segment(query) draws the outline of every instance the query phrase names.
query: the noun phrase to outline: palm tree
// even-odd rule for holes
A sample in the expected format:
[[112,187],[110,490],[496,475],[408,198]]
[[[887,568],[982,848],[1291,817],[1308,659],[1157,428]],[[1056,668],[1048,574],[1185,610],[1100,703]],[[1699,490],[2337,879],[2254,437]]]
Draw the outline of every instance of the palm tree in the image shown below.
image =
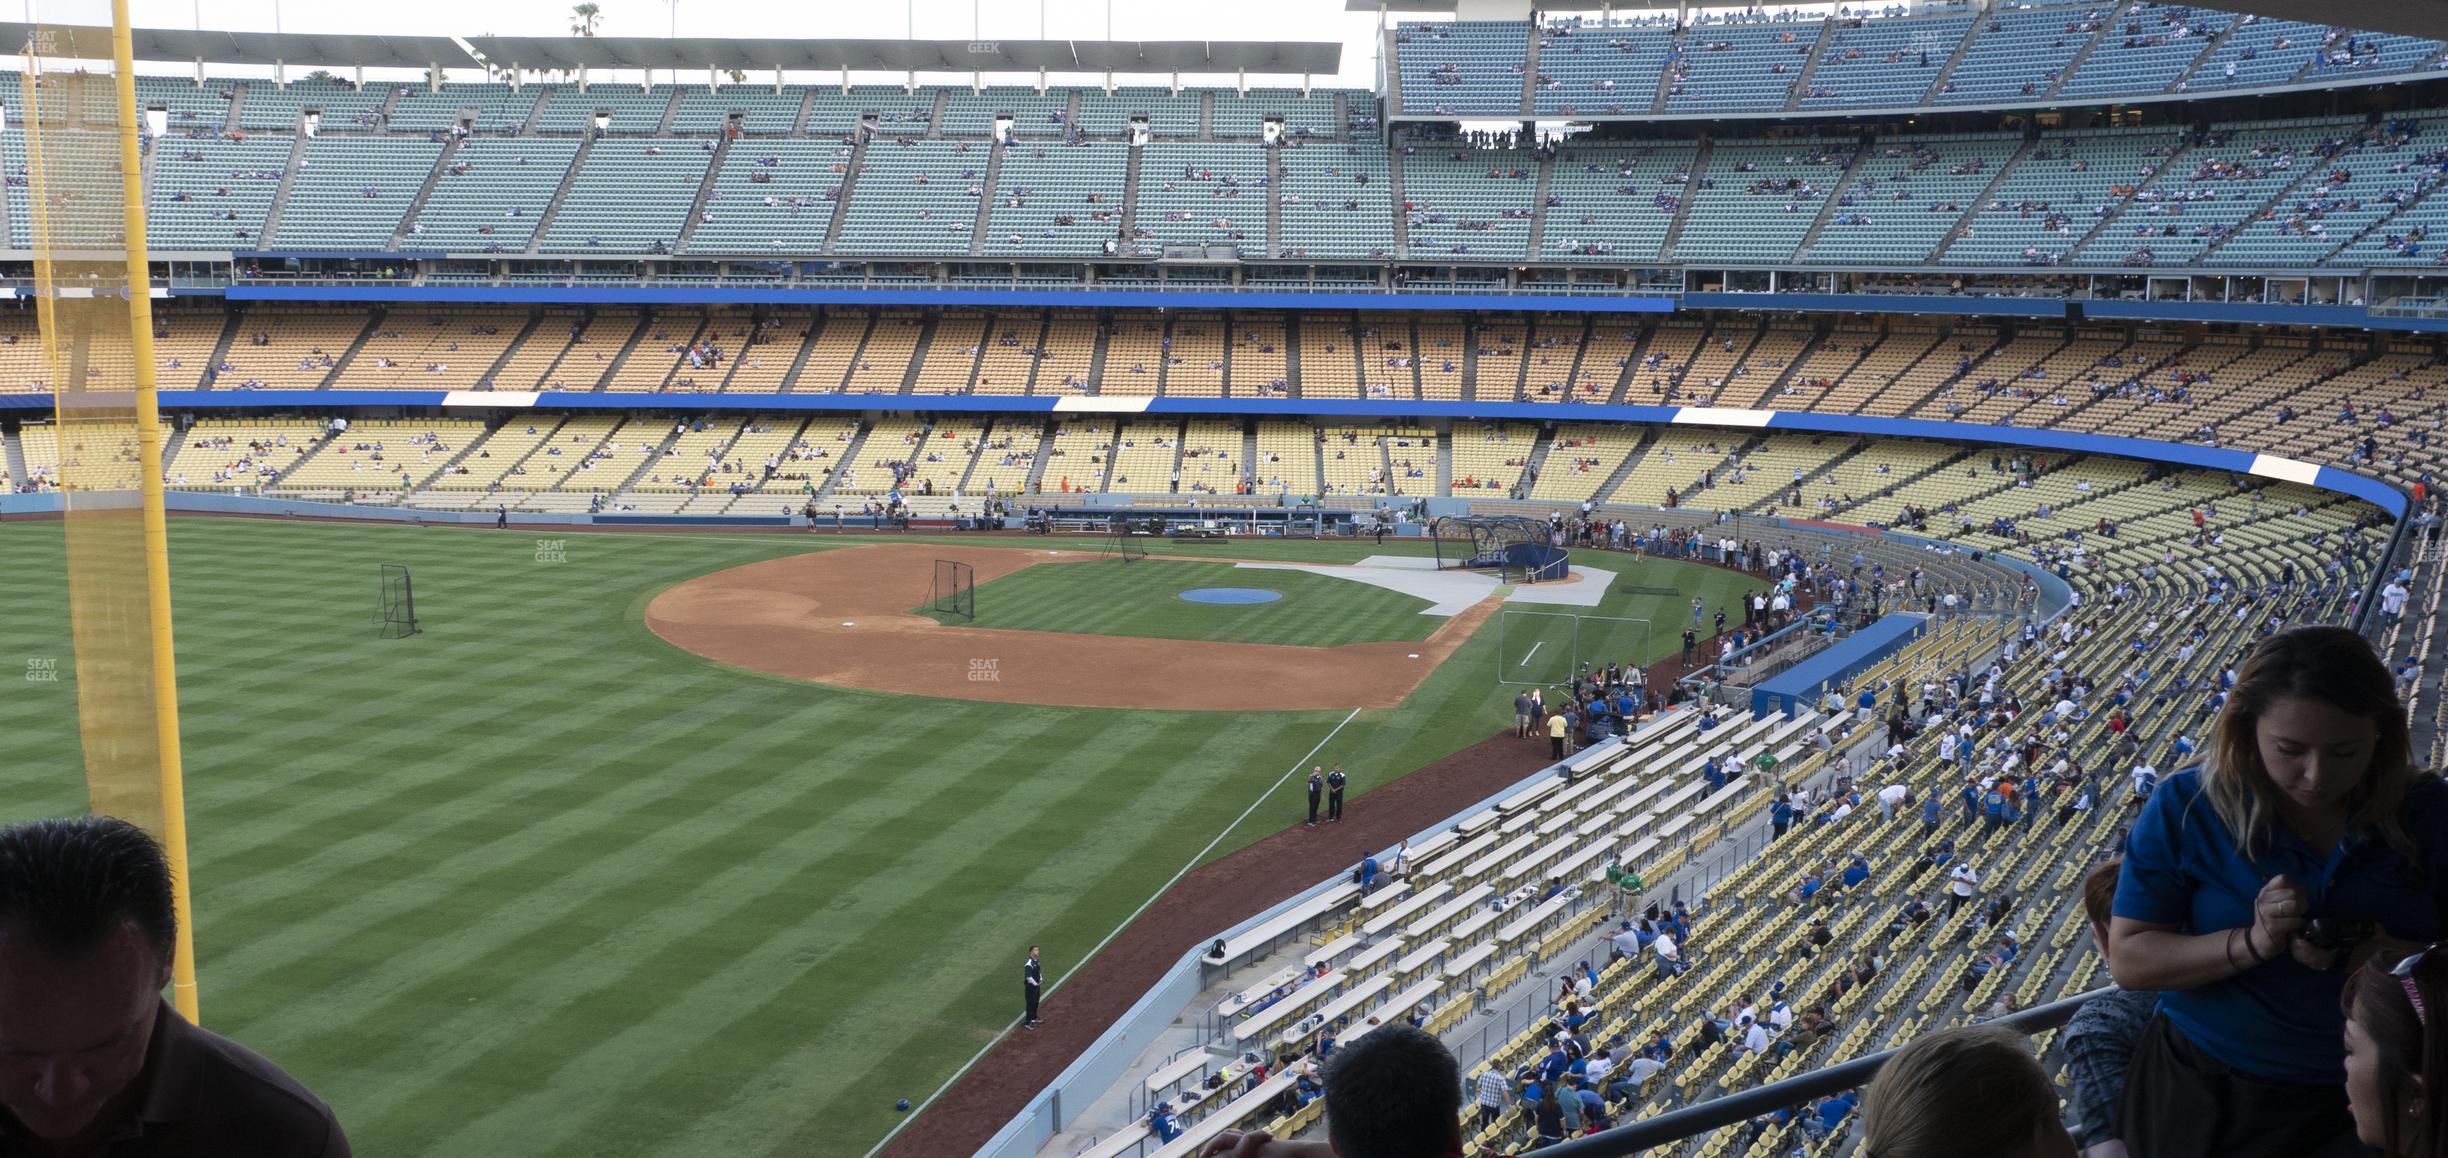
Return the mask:
[[594,37],[601,21],[601,10],[599,4],[589,1],[575,4],[572,9],[571,32],[572,36]]

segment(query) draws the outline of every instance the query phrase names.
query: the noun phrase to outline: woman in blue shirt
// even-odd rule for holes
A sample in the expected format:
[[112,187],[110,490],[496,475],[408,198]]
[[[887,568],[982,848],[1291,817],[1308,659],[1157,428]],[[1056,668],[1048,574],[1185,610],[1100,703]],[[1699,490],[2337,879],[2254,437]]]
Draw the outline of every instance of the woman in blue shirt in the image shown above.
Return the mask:
[[2448,897],[2448,785],[2414,771],[2405,713],[2386,668],[2360,636],[2343,628],[2313,626],[2275,635],[2256,648],[2218,721],[2201,766],[2172,775],[2152,794],[2131,832],[2112,910],[2110,963],[2121,988],[2162,990],[2161,1003],[2128,1073],[2125,1140],[2132,1158],[2324,1158],[2362,1154],[2344,1098],[2343,1017],[2337,998],[2349,960],[2389,943],[2439,939]]

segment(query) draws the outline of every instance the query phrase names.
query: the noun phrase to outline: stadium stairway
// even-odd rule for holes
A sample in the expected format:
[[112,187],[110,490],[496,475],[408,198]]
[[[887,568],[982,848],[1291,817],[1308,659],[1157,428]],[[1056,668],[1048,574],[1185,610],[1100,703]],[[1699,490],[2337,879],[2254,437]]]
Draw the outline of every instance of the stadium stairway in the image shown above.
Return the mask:
[[[1528,119],[1536,117],[1538,87],[1540,78],[1539,59],[1544,36],[1533,34],[1525,36],[1526,43],[1523,65],[1523,82],[1519,112],[1523,118]],[[1534,244],[1528,252],[1535,254],[1539,251]]]
[[[429,172],[412,197],[390,242],[389,248],[395,252],[401,250],[442,176],[449,168],[466,137],[453,134],[448,137]],[[576,168],[574,163],[563,176],[563,188],[567,185]],[[543,230],[539,228],[534,236],[540,237]],[[396,90],[392,99],[398,99]]]
[[[31,473],[19,438],[0,430],[0,475],[4,475],[6,480],[14,480],[19,483],[30,478]],[[0,487],[0,491],[6,491],[7,487]]]
[[2162,89],[2162,93],[2172,93],[2180,91],[2178,86],[2208,63],[2224,46],[2232,34],[2244,24],[2241,20],[2230,20],[2209,37],[2198,55]]
[[321,389],[330,389],[341,381],[355,359],[373,337],[380,332],[390,315],[390,310],[379,307],[369,312],[368,322],[334,360],[333,368],[317,387]]
[[[2087,231],[2063,251],[2070,259],[2095,241],[2112,236],[2111,226],[2121,220],[2125,211],[2136,203],[2135,196],[2130,193],[2105,202],[2110,211],[2096,217]],[[2190,136],[2180,139],[2168,153],[2149,166],[2149,175],[2133,183],[2132,187],[2137,194],[2162,174],[2179,174],[2193,148]]]
[[[1926,262],[1935,265],[1955,240],[1964,235],[1976,218],[1993,200],[2010,175],[2030,154],[2038,137],[2036,130],[2027,130],[2025,138],[2014,154],[1998,167],[1997,172],[1977,196],[1966,201],[1964,211],[1933,248]],[[1959,46],[1958,57],[1963,53]],[[1971,43],[1968,36],[1965,43]]]
[[1642,328],[1623,355],[1620,366],[1616,367],[1615,379],[1605,398],[1608,404],[1623,405],[1637,378],[1642,361],[1648,352],[1656,330],[1652,326]]
[[1835,38],[1835,17],[1831,15],[1822,21],[1822,27],[1816,35],[1807,58],[1793,80],[1784,110],[1790,112],[1800,111],[1802,101],[1807,94],[1816,72]]
[[2406,198],[2391,208],[2389,212],[2374,220],[2343,243],[2322,254],[2320,264],[2325,264],[2350,251],[2364,239],[2375,234],[2386,236],[2392,223],[2412,209],[2429,201],[2447,182],[2434,182],[2414,196]]
[[998,198],[1001,170],[1011,142],[1007,138],[992,142],[983,180],[980,184],[981,191],[970,235],[969,255],[973,257],[983,256],[990,227],[990,218]]
[[[1872,137],[1866,134],[1856,144],[1843,172],[1820,205],[1816,217],[1794,250],[1796,254],[1807,254],[1816,243],[1847,195],[1851,192],[1865,159],[1871,157],[1877,145]],[[1796,82],[1797,96],[1807,84],[1807,71],[1802,80]],[[1823,47],[1827,40],[1824,36],[1819,43]]]
[[[280,180],[257,239],[257,248],[269,248],[302,165],[307,143],[311,138],[301,132],[291,136],[291,149]],[[240,97],[234,95],[231,104],[233,121],[236,116]]]
[[[1525,253],[1532,255],[1544,253],[1544,235],[1548,214],[1547,210],[1557,164],[1556,151],[1550,150],[1539,163],[1535,189],[1532,204],[1532,215],[1527,234]],[[1541,38],[1533,35],[1530,39],[1530,53],[1535,60]]]
[[1555,444],[1556,432],[1551,428],[1542,428],[1536,435],[1530,453],[1526,456],[1524,469],[1518,489],[1524,494],[1529,493],[1532,484],[1531,480],[1542,475],[1546,468],[1546,462]]
[[[530,255],[536,254],[543,238],[550,229],[566,201],[577,175],[586,163],[593,145],[598,138],[593,132],[582,135],[578,149],[565,169],[527,242],[524,252]],[[455,140],[445,151],[445,160],[456,147]],[[420,191],[416,205],[422,205],[424,191]],[[714,167],[710,166],[709,173],[714,172]],[[433,182],[429,180],[427,190]]]
[[[858,429],[836,457],[813,501],[834,497],[836,488],[842,473],[840,468],[844,465],[858,461],[863,447],[874,427],[872,423],[861,423]],[[1042,457],[1032,471],[1030,487],[1033,492],[1036,488],[1036,479],[1042,475],[1044,465]]]
[[496,379],[511,362],[512,355],[539,330],[543,316],[540,311],[530,311],[517,333],[503,348],[501,352],[478,380],[477,388],[488,390],[495,388]]
[[[1675,213],[1660,246],[1658,259],[1662,262],[1671,260],[1689,217],[1698,183],[1705,173],[1714,148],[1714,142],[1705,136],[1700,143],[1682,189],[1678,195]],[[1661,103],[1664,90],[1661,82]]]
[[[835,254],[845,226],[849,205],[859,178],[865,167],[865,159],[870,143],[876,134],[873,121],[863,119],[854,131],[855,141],[833,204],[831,216],[822,242],[822,252],[827,255]],[[803,125],[808,114],[808,108],[803,104],[800,116]],[[814,99],[812,89],[808,99]]]
[[732,134],[724,133],[717,137],[713,153],[705,168],[685,219],[671,247],[673,253],[686,253],[697,226],[703,221],[707,205],[735,138]]
[[674,422],[671,429],[664,431],[650,453],[641,456],[641,461],[615,485],[604,488],[604,493],[607,497],[626,493],[641,485],[655,468],[664,461],[664,456],[673,449],[681,434],[680,423]]
[[[608,383],[613,382],[622,367],[652,330],[655,321],[653,313],[642,313],[637,316],[636,324],[619,349],[605,364],[603,369],[593,382],[580,388],[587,391],[602,391]],[[574,344],[564,355],[577,350]]]
[[2122,21],[2133,6],[2132,0],[2123,0],[2113,13],[2097,21],[2098,27],[2090,38],[2057,72],[2056,78],[2044,95],[2052,99],[2056,98],[2066,85],[2080,70],[2084,63],[2112,33],[2122,35]]
[[919,333],[908,357],[908,363],[897,393],[910,394],[914,392],[934,337],[941,323],[941,316],[930,312],[923,322]]
[[[1123,249],[1133,249],[1136,245],[1136,214],[1141,186],[1144,148],[1132,147],[1127,150],[1124,185],[1117,236]],[[1268,192],[1270,206],[1274,199],[1274,191],[1271,186]],[[1270,225],[1270,239],[1274,235]]]
[[[780,392],[787,392],[797,390],[804,377],[808,363],[819,345],[820,324],[812,324],[809,333],[796,350],[789,365],[774,389]],[[826,389],[838,388],[838,383],[827,384]]]
[[[1054,442],[1050,433],[1041,428],[1037,448],[1030,465],[1024,476],[1023,492],[1029,494],[1041,493],[1042,480],[1051,459],[1049,449]],[[849,457],[845,453],[844,462]]]
[[[1388,179],[1390,202],[1393,213],[1394,254],[1399,258],[1410,257],[1408,229],[1409,214],[1404,187],[1403,149],[1399,146],[1388,149]],[[1390,46],[1385,60],[1392,61],[1393,55]],[[1389,75],[1394,71],[1389,64]]]
[[1666,106],[1676,73],[1673,63],[1684,60],[1688,51],[1687,29],[1678,25],[1669,36],[1669,49],[1666,65],[1661,68],[1649,109],[1650,113],[1664,113]]
[[1282,256],[1283,222],[1282,206],[1285,187],[1285,171],[1282,160],[1282,150],[1279,144],[1266,150],[1267,252],[1270,259]]
[[950,89],[938,89],[933,95],[933,106],[930,112],[926,132],[922,135],[927,139],[942,139],[945,115],[950,99]]
[[1383,107],[1388,115],[1400,113],[1407,108],[1402,91],[1399,34],[1398,28],[1390,26],[1379,29],[1377,54],[1384,76],[1385,90]]

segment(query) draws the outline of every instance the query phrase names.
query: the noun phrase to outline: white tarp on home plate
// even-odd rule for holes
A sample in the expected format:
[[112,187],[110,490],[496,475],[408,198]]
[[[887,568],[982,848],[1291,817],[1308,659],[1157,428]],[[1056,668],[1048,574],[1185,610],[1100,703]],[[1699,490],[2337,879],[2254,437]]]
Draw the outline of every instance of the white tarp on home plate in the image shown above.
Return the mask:
[[[1369,556],[1356,565],[1329,565],[1241,562],[1235,566],[1246,569],[1300,571],[1368,584],[1432,602],[1421,614],[1450,617],[1485,599],[1499,584],[1493,576],[1473,571],[1436,570],[1433,560],[1415,557]],[[1575,581],[1517,586],[1506,602],[1585,607],[1596,607],[1618,574],[1609,570],[1572,565]]]

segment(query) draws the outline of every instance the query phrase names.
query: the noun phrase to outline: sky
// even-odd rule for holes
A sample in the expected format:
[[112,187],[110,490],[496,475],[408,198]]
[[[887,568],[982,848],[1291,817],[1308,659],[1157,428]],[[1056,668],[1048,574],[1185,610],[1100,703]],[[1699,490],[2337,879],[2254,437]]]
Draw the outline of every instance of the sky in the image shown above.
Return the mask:
[[[914,0],[810,0],[794,4],[763,0],[678,0],[676,16],[679,35],[745,38],[907,38],[913,14],[919,39],[979,39],[1036,39],[1041,26],[1049,39],[1105,39],[1110,12],[1111,36],[1120,40],[1339,41],[1344,45],[1340,76],[1313,78],[1319,86],[1369,87],[1373,83],[1375,15],[1343,12],[1342,0],[1238,0],[1226,5],[1179,0]],[[373,34],[558,36],[569,34],[570,3],[562,0],[423,0],[401,5],[308,0],[131,0],[132,20],[138,27],[195,28],[243,31],[275,31],[310,32]],[[668,36],[676,13],[664,0],[596,0],[602,10],[601,35]],[[33,6],[32,18],[76,23],[70,10],[93,8],[94,0],[19,1]],[[250,70],[215,69],[234,76]],[[682,81],[703,79],[684,72]]]

